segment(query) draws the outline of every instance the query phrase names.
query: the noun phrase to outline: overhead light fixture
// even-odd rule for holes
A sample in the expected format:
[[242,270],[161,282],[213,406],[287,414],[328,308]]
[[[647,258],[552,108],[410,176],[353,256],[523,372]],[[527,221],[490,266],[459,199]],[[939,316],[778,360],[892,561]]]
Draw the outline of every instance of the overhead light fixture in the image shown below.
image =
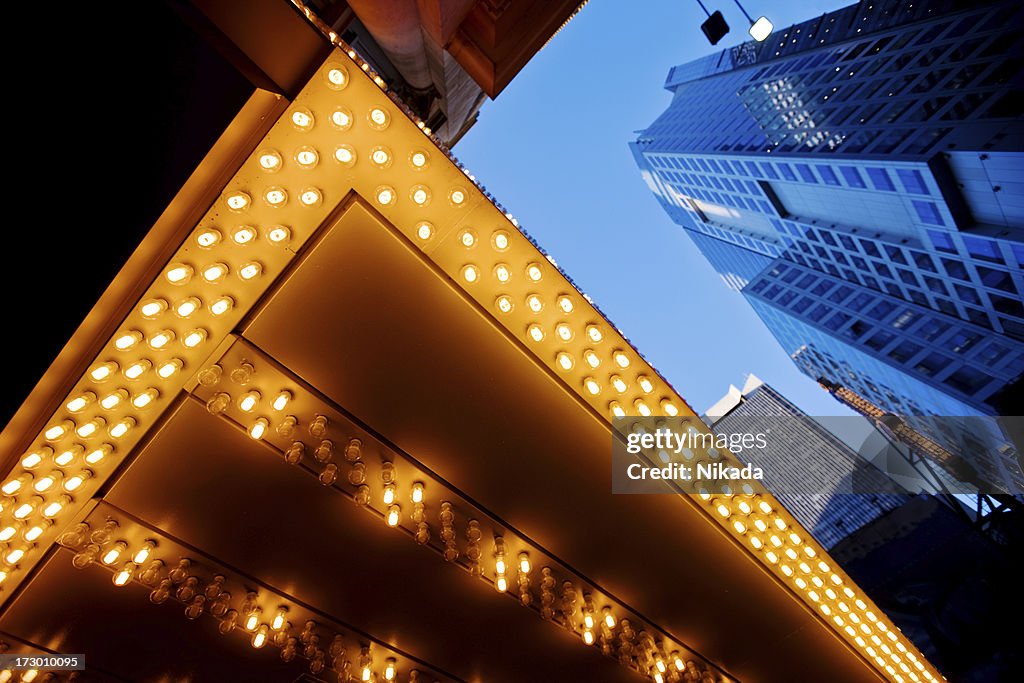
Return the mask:
[[740,3],[739,0],[734,1],[751,25],[748,32],[753,39],[758,42],[764,41],[772,32],[774,27],[771,21],[764,16],[760,16],[755,22]]

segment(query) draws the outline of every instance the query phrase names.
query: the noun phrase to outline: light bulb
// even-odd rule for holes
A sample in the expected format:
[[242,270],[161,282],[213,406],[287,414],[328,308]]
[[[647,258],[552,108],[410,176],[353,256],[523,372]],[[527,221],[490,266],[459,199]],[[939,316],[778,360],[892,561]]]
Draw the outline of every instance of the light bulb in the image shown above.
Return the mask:
[[495,266],[494,273],[497,280],[502,283],[507,283],[511,277],[511,273],[509,267],[505,264],[502,263]]
[[34,496],[30,501],[24,503],[15,509],[13,514],[16,519],[24,519],[34,511],[37,505],[42,504],[42,499],[38,496]]
[[394,484],[390,484],[385,486],[382,500],[385,505],[390,505],[395,502],[396,494],[396,490]]
[[589,349],[584,351],[584,358],[589,366],[595,369],[600,366],[601,361],[599,356],[592,350]]
[[143,392],[136,395],[132,400],[132,405],[138,409],[144,409],[153,403],[159,396],[159,392],[154,388],[150,388]]
[[281,168],[282,162],[282,157],[276,150],[268,149],[259,153],[258,161],[260,166],[264,171],[271,172],[276,172]]
[[615,390],[619,393],[624,393],[628,388],[628,386],[624,380],[620,377],[614,374],[610,379],[612,385]]
[[[117,389],[104,396],[100,401],[100,405],[106,410],[112,410],[128,397],[128,392],[123,389]],[[132,371],[129,379],[134,379],[145,371],[138,368],[138,374],[136,374],[136,370],[132,370],[133,365],[128,368]]]
[[62,438],[74,428],[74,423],[69,420],[66,420],[58,424],[49,427],[44,433],[45,438],[50,441],[55,441]]
[[557,301],[560,309],[565,313],[570,313],[573,311],[574,307],[572,300],[569,296],[563,295],[558,297]]
[[335,149],[334,156],[335,160],[345,166],[350,166],[354,164],[356,159],[356,154],[354,149],[348,145],[340,145]]
[[17,548],[12,550],[11,550],[5,558],[6,562],[11,565],[14,565],[23,558],[26,552],[24,548]]
[[219,243],[221,239],[221,234],[218,230],[211,228],[200,230],[200,232],[196,235],[196,241],[199,246],[204,249],[208,249]]
[[262,611],[258,606],[250,610],[244,623],[244,628],[249,631],[253,631],[257,629]]
[[543,330],[539,325],[535,324],[531,324],[527,329],[528,334],[535,342],[539,342],[543,340],[545,336]]
[[264,624],[259,626],[256,630],[251,640],[252,647],[258,649],[263,647],[266,643],[269,630],[268,626]]
[[86,456],[86,461],[90,464],[96,464],[102,461],[113,449],[107,444],[95,449]]
[[17,528],[13,526],[8,526],[1,530],[0,531],[0,542],[6,542],[10,540],[17,532]]
[[179,263],[175,263],[170,266],[165,273],[165,277],[171,284],[182,285],[188,282],[191,278],[193,274],[193,269],[190,265]]
[[391,163],[391,155],[387,148],[381,147],[375,147],[370,154],[370,159],[374,165],[380,168],[385,168]]
[[389,122],[389,114],[380,108],[372,108],[369,114],[369,121],[372,127],[379,129],[385,128]]
[[207,335],[206,331],[200,328],[189,331],[182,340],[182,344],[187,348],[194,348],[200,345],[206,339]]
[[532,294],[527,297],[526,302],[529,309],[535,313],[540,312],[543,308],[543,303],[540,297],[536,294]]
[[33,487],[37,493],[43,493],[52,488],[55,483],[57,482],[61,475],[60,471],[55,471],[50,474],[35,481]]
[[142,564],[146,562],[156,546],[156,541],[150,540],[146,540],[141,547],[132,558],[132,561],[137,564]]
[[588,377],[583,380],[584,386],[588,392],[592,395],[598,395],[601,390],[600,384],[593,378]]
[[398,526],[401,520],[401,513],[400,506],[396,505],[391,505],[388,510],[386,520],[387,526],[394,527]]
[[210,308],[211,313],[216,316],[220,316],[230,311],[233,305],[233,300],[228,296],[222,296],[211,303]]
[[622,368],[627,368],[630,364],[630,360],[624,352],[620,351],[613,352],[613,358],[617,365]]
[[52,454],[54,452],[48,447],[42,447],[39,450],[29,453],[21,460],[21,466],[27,469],[31,469],[37,466],[42,462],[44,458]]
[[159,350],[163,348],[174,339],[174,332],[168,329],[159,332],[149,338],[148,343],[151,348]]
[[476,243],[477,240],[475,232],[469,229],[465,229],[460,235],[459,238],[460,242],[464,247],[469,248],[473,247]]
[[129,350],[136,346],[142,338],[142,333],[136,330],[132,330],[122,334],[116,338],[115,337],[114,346],[119,350],[124,351]]
[[593,631],[586,629],[583,634],[583,639],[586,645],[592,645],[595,641],[595,637]]
[[114,438],[120,438],[124,436],[135,426],[136,422],[134,418],[126,417],[121,420],[110,427],[109,434]]
[[92,392],[86,391],[76,396],[67,402],[65,407],[69,412],[76,413],[81,411],[96,399],[96,395]]
[[526,271],[526,275],[529,280],[533,282],[539,282],[542,278],[543,274],[540,266],[536,263],[532,263],[527,266]]
[[349,110],[342,108],[338,108],[331,114],[331,123],[337,128],[341,130],[345,130],[351,126],[353,118]]
[[560,368],[565,371],[571,370],[574,366],[574,361],[571,355],[565,352],[559,352],[556,357],[556,361]]
[[158,375],[164,379],[168,379],[171,377],[183,367],[182,361],[178,359],[171,359],[161,365],[158,369]]
[[751,25],[748,31],[749,35],[757,42],[761,42],[768,38],[774,29],[772,22],[762,15],[755,21]]
[[466,282],[471,283],[476,282],[479,278],[479,271],[477,267],[473,265],[466,265],[463,269],[462,273],[464,278]]
[[53,523],[48,520],[43,520],[42,522],[33,526],[25,531],[24,536],[25,540],[32,542],[36,541]]
[[107,565],[110,565],[116,562],[127,548],[127,544],[122,541],[118,541],[102,556],[102,562]]
[[606,626],[610,629],[615,627],[616,621],[610,607],[604,607],[602,611],[603,616],[603,620]]
[[434,229],[432,224],[428,222],[422,222],[416,225],[416,233],[419,239],[424,240],[424,241],[430,239],[434,233]]
[[111,361],[99,364],[91,368],[89,374],[92,379],[97,382],[102,382],[109,378],[113,373],[117,371],[118,367],[117,363]]
[[421,482],[415,482],[412,486],[411,500],[415,504],[423,503],[425,495],[424,484]]
[[387,658],[385,665],[384,676],[385,680],[390,681],[395,680],[396,674],[396,660],[393,658]]
[[286,622],[286,616],[289,609],[285,606],[278,607],[278,609],[271,624],[272,630],[278,631],[282,629]]
[[62,486],[65,491],[72,492],[80,488],[83,483],[92,476],[92,472],[88,470],[82,470],[81,472],[65,480]]
[[595,325],[589,325],[587,328],[587,335],[592,342],[597,343],[601,342],[603,338],[603,335],[600,329]]
[[287,391],[281,391],[273,401],[272,406],[275,411],[283,411],[287,406],[292,397],[291,393]]
[[466,198],[465,194],[462,190],[456,189],[450,192],[449,197],[450,202],[454,205],[458,206],[464,203]]
[[431,195],[429,188],[423,185],[419,185],[412,188],[410,195],[414,203],[419,206],[424,206],[429,202]]
[[[645,393],[649,393],[654,390],[653,384],[647,376],[642,375],[637,378],[637,381],[641,389]],[[664,408],[664,401],[661,406]]]
[[496,298],[496,305],[499,311],[506,314],[510,312],[514,309],[514,304],[511,298],[505,294]]
[[573,333],[569,325],[563,323],[559,323],[556,327],[556,334],[561,340],[566,342],[570,341],[573,337]]
[[307,131],[313,127],[315,121],[312,113],[307,109],[297,109],[292,112],[290,119],[293,125],[300,130]]
[[247,281],[254,279],[261,274],[262,270],[261,264],[254,262],[250,262],[242,267],[239,271],[239,275],[242,280]]
[[32,480],[32,475],[28,474],[24,474],[5,483],[0,489],[5,495],[12,496],[22,489],[25,484]]
[[309,207],[318,205],[322,199],[322,194],[318,188],[305,188],[299,195],[299,201],[304,206]]
[[[125,368],[124,374],[127,379],[132,380],[138,379],[140,377],[151,367],[150,361],[143,359],[132,364]],[[114,402],[116,406],[123,398],[115,400],[112,393],[107,398]],[[122,392],[124,390],[118,390]]]
[[254,390],[246,393],[239,400],[239,408],[245,412],[252,412],[258,405],[261,398],[261,395],[259,391]]
[[250,437],[255,440],[261,440],[267,430],[269,425],[267,420],[264,418],[259,418],[253,423],[248,432]]
[[76,428],[75,433],[81,438],[85,439],[94,435],[105,424],[105,420],[99,416],[94,419],[84,423]]
[[652,412],[649,406],[641,399],[637,399],[634,403],[634,407],[641,416],[648,417],[652,415]]
[[137,568],[136,563],[128,562],[123,566],[121,570],[114,574],[112,581],[114,585],[120,587],[126,585],[131,579]]
[[409,159],[411,164],[415,169],[420,170],[426,167],[429,162],[429,158],[426,152],[420,150],[416,150],[410,155]]

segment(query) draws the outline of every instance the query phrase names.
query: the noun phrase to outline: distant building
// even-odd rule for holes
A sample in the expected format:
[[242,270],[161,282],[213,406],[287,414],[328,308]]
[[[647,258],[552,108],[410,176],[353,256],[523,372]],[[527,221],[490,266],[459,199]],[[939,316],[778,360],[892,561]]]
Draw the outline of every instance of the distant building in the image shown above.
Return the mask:
[[[868,0],[779,31],[763,43],[747,43],[671,69],[664,86],[675,95],[666,111],[630,145],[651,191],[732,289],[742,293],[800,369],[812,378],[848,388],[889,413],[904,416],[986,416],[1010,413],[1024,370],[1024,119],[1019,108],[1022,8],[1017,2],[956,3],[928,0],[912,3]],[[1000,431],[922,421],[913,426],[969,458],[984,484],[1001,491],[1024,491],[1024,471]]]
[[705,418],[718,433],[758,433],[770,429],[766,447],[740,452],[740,458],[763,469],[766,486],[826,548],[830,548],[848,535],[881,515],[902,505],[908,498],[903,490],[880,471],[775,390],[751,374],[742,389],[730,386],[728,393],[707,411]]

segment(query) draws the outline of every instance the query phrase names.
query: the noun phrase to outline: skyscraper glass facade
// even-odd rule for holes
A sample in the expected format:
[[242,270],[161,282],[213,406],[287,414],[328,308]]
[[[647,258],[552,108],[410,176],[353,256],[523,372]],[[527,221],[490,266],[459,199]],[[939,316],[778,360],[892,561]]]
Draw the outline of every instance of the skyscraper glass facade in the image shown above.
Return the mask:
[[[803,372],[850,388],[886,411],[909,416],[962,416],[1006,414],[1024,371],[1024,122],[1021,112],[1024,8],[1013,2],[926,2],[862,2],[777,32],[761,44],[747,43],[670,70],[665,86],[674,95],[669,108],[630,145],[645,180],[673,220],[685,228],[729,286],[742,292]],[[980,472],[1004,490],[1024,491],[1024,477],[1017,454],[991,434],[989,454],[978,454]]]

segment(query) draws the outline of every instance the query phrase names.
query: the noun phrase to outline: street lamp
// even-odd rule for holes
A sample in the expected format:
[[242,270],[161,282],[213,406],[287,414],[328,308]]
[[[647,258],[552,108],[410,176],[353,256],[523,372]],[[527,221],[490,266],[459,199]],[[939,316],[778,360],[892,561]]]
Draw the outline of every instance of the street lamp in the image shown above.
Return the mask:
[[701,0],[697,0],[698,4],[708,17],[701,25],[701,29],[711,44],[716,45],[729,31],[729,27],[721,12],[717,10],[713,13],[709,12]]
[[734,1],[751,25],[748,31],[751,36],[755,41],[760,42],[764,41],[772,32],[774,27],[771,21],[764,16],[760,16],[755,22],[740,3],[739,0]]

